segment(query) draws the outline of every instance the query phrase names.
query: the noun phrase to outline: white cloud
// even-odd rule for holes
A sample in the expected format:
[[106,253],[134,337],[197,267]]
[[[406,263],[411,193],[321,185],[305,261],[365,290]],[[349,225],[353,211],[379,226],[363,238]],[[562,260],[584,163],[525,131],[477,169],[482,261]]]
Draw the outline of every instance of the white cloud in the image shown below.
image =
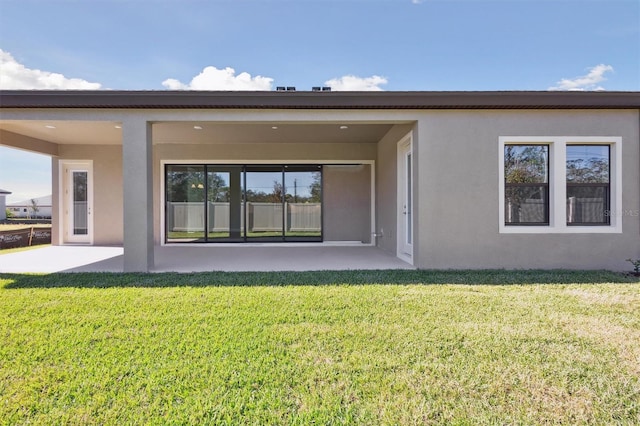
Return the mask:
[[606,80],[604,76],[605,72],[613,72],[614,70],[612,66],[603,64],[599,64],[589,69],[589,71],[587,75],[576,77],[572,79],[562,79],[555,84],[557,86],[549,87],[548,90],[582,91],[589,90],[595,90],[597,91],[606,90],[597,84]]
[[74,78],[68,78],[61,74],[51,72],[28,68],[16,61],[11,54],[0,49],[0,88],[7,90],[15,89],[58,90],[96,90],[101,88],[101,83],[92,83],[82,79]]
[[352,75],[347,75],[339,78],[332,79],[325,82],[325,85],[330,86],[333,91],[382,91],[381,85],[387,84],[388,80],[384,77],[375,75],[370,77],[363,78]]
[[249,73],[243,72],[235,76],[235,69],[228,67],[221,69],[212,66],[208,66],[199,74],[193,78],[189,84],[185,84],[175,79],[168,79],[162,82],[163,86],[170,90],[231,90],[235,91],[248,90],[250,91],[255,90],[271,90],[273,79],[268,77],[258,76],[252,77]]

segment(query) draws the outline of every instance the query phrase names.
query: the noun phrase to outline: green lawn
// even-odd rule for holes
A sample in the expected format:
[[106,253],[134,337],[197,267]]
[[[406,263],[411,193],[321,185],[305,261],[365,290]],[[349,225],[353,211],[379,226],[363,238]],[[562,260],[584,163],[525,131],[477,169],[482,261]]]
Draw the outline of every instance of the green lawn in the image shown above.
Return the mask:
[[0,424],[257,424],[637,424],[640,420],[640,286],[638,279],[607,272],[533,271],[350,271],[345,272],[177,274],[102,274],[0,275]]

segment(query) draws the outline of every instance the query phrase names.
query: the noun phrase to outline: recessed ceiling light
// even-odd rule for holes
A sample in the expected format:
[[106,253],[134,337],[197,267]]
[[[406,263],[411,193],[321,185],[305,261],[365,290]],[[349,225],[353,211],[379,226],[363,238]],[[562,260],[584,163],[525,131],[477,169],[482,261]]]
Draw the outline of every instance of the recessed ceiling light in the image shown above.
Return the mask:
[[346,125],[342,125],[338,128],[341,130],[349,129],[348,128],[348,126]]
[[114,127],[117,129],[121,129],[123,127],[120,125],[115,125]]
[[49,125],[45,125],[45,128],[51,129],[55,129],[56,127],[57,126]]
[[278,129],[278,126],[272,126],[271,128],[274,130]]
[[203,128],[202,126],[196,125],[192,127],[196,130],[202,130]]

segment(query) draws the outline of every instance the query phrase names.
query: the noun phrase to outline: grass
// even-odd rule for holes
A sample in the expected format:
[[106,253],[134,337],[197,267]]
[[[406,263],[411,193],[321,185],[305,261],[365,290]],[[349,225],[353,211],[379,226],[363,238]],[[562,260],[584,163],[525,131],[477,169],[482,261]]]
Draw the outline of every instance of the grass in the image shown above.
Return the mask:
[[0,424],[75,424],[489,424],[637,424],[640,420],[640,285],[637,278],[604,271],[327,271],[300,273],[101,274],[0,275]]

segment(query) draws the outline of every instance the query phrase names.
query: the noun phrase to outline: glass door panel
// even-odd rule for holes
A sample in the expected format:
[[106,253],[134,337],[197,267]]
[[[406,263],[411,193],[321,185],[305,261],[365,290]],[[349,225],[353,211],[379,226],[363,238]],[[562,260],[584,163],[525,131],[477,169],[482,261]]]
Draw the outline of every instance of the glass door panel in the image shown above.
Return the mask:
[[88,190],[87,186],[88,182],[88,171],[72,171],[72,189],[73,199],[72,222],[73,223],[72,230],[73,235],[88,235]]
[[203,166],[168,165],[166,171],[166,242],[188,242],[203,241],[205,237],[205,170]]
[[285,166],[285,234],[287,241],[305,240],[310,241],[321,240],[322,234],[322,203],[321,166]]
[[282,241],[283,233],[283,174],[281,166],[247,166],[245,176],[245,206],[246,226],[245,230],[247,241]]
[[412,154],[409,150],[405,158],[406,162],[406,228],[406,241],[408,245],[412,245],[412,237],[413,233],[412,224],[412,161]]
[[209,242],[238,241],[244,241],[244,215],[242,166],[207,166],[207,226],[208,230],[207,237]]

